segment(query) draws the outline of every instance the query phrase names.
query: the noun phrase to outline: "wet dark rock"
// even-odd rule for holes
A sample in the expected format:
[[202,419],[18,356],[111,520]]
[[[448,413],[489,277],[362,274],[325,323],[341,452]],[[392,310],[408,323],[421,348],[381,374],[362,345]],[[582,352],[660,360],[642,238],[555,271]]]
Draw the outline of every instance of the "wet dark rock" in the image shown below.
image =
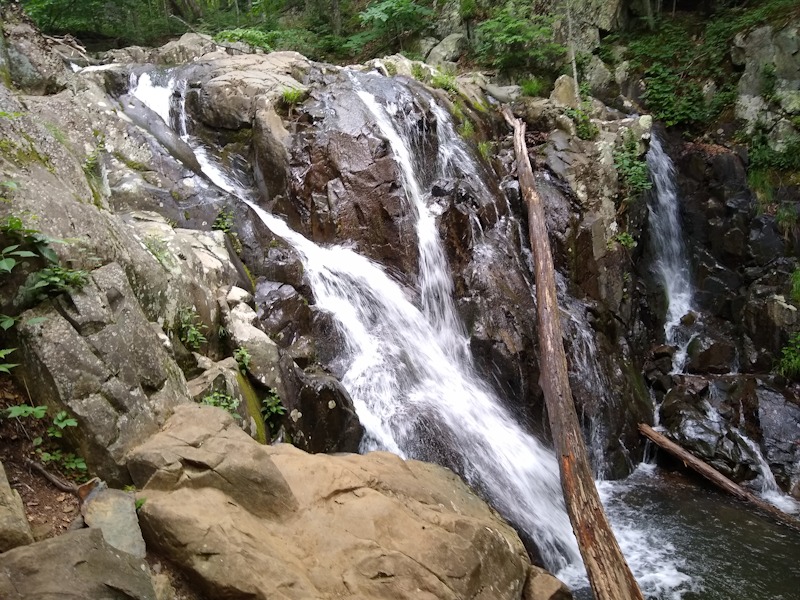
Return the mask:
[[785,243],[777,228],[774,217],[767,215],[760,215],[753,219],[749,233],[748,246],[749,252],[756,264],[761,265],[766,265],[783,253]]
[[357,452],[364,430],[357,416],[350,396],[338,380],[324,373],[308,371],[298,373],[300,387],[296,396],[283,402],[288,412],[283,421],[285,429],[293,445],[310,453]]
[[285,349],[295,362],[303,369],[315,361],[314,342],[312,337],[312,312],[307,300],[291,285],[267,281],[260,281],[256,288],[255,302],[257,307],[260,326],[281,348]]
[[711,333],[702,334],[694,338],[687,348],[688,356],[687,371],[696,374],[704,373],[721,374],[730,372],[734,367],[737,357],[737,351],[735,343],[730,339],[722,335],[720,331],[716,330]]
[[756,393],[758,404],[758,422],[760,426],[762,443],[766,450],[765,456],[779,484],[786,490],[790,490],[800,482],[800,431],[800,395],[796,387],[787,388],[781,393],[760,381]]

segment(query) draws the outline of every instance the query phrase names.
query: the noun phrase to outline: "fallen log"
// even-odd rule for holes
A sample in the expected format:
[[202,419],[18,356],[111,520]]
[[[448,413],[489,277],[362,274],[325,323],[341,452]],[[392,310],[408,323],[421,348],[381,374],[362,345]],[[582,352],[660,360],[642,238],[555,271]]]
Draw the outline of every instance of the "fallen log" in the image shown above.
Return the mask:
[[734,482],[718,471],[677,444],[655,430],[647,424],[640,423],[638,427],[640,432],[658,446],[682,461],[685,466],[690,468],[724,491],[743,501],[747,502],[755,506],[759,511],[800,532],[800,521],[759,498]]
[[528,213],[530,243],[534,259],[540,355],[540,385],[543,391],[552,435],[560,468],[562,488],[569,516],[587,572],[595,600],[642,600],[643,596],[633,576],[607,520],[596,488],[569,384],[567,363],[563,343],[553,264],[542,201],[537,192],[525,138],[525,124],[514,117],[508,107],[504,107],[503,115],[514,131],[514,144],[517,163],[517,175]]

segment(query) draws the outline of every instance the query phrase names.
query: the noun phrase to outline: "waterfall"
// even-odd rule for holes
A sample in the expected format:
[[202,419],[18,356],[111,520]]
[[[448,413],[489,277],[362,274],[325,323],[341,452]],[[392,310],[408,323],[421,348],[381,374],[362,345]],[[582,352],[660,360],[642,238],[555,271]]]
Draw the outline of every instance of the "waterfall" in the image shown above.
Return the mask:
[[[359,76],[351,76],[360,99],[383,138],[387,140],[398,167],[410,213],[416,220],[417,245],[420,258],[416,292],[402,288],[380,265],[343,246],[321,247],[293,230],[283,220],[264,211],[251,200],[253,194],[219,164],[201,143],[183,130],[181,134],[194,149],[204,173],[214,184],[248,204],[267,227],[293,247],[300,257],[317,306],[331,314],[343,336],[341,358],[346,367],[342,382],[351,396],[366,433],[362,451],[384,449],[404,457],[443,462],[453,468],[490,501],[497,510],[536,543],[547,566],[574,587],[586,589],[585,572],[564,506],[557,462],[554,455],[516,421],[473,365],[467,336],[455,310],[452,280],[429,197],[419,177],[423,170],[414,156],[416,125],[401,105],[381,103],[374,95],[358,87]],[[608,513],[635,576],[660,598],[680,598],[688,576],[676,573],[669,546],[655,530],[641,528],[642,515]],[[475,160],[455,131],[448,112],[432,103],[439,146],[436,174],[476,182],[479,193],[483,188]],[[132,93],[175,128],[186,122],[182,100],[173,96],[184,87],[180,81],[154,87],[152,78],[142,75]],[[591,360],[594,346],[585,340],[586,360]]]
[[681,319],[693,311],[693,293],[690,278],[690,265],[683,238],[679,212],[679,199],[676,181],[676,173],[672,161],[664,150],[659,137],[653,134],[647,156],[647,161],[654,187],[648,205],[652,247],[656,262],[656,268],[666,293],[668,305],[665,321],[665,340],[667,344],[676,345],[678,349],[673,360],[673,371],[682,372],[685,363],[687,347],[694,334],[682,326]]

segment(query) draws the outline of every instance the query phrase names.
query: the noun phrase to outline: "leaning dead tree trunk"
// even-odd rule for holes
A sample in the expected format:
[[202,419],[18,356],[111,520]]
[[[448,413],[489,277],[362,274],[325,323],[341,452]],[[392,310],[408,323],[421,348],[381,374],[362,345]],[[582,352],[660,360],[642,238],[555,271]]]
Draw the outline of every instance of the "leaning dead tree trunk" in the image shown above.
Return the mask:
[[543,390],[552,434],[560,467],[562,488],[569,516],[596,600],[620,600],[643,599],[642,594],[628,566],[607,520],[596,489],[569,384],[566,358],[563,343],[553,264],[542,202],[536,190],[534,178],[525,140],[525,125],[505,106],[503,113],[506,120],[514,129],[514,144],[517,161],[517,173],[521,190],[527,206],[530,242],[534,257],[540,353],[540,384]]
[[737,498],[753,505],[760,511],[780,522],[800,532],[800,521],[757,497],[734,482],[709,465],[653,429],[647,424],[639,423],[639,431],[657,445],[682,461],[684,465],[698,473],[721,489]]

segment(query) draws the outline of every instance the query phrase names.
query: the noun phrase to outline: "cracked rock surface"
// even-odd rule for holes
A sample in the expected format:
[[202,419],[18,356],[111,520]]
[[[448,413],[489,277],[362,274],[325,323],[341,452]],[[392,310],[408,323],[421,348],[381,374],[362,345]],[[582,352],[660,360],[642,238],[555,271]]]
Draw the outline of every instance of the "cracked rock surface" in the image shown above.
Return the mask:
[[[159,433],[128,455],[131,474],[146,501],[139,514],[147,545],[186,570],[209,597],[308,600],[335,598],[384,599],[470,599],[495,600],[562,597],[560,582],[537,571],[535,586],[527,579],[532,569],[519,536],[453,474],[444,468],[377,452],[366,455],[310,455],[289,445],[261,446],[244,433],[225,412],[209,406],[181,405]],[[543,586],[552,591],[542,595],[530,595]]]

